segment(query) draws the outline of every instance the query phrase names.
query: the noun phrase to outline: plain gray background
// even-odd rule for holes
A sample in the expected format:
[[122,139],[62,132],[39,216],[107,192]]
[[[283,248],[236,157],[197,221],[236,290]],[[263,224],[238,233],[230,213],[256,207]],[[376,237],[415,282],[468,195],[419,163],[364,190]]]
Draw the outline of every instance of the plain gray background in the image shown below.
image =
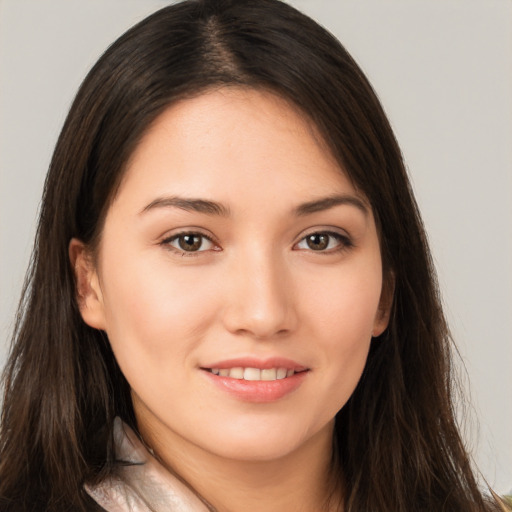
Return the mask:
[[[361,65],[377,90],[399,139],[426,224],[438,270],[447,313],[467,371],[474,420],[466,429],[466,438],[486,479],[501,493],[512,491],[512,4],[511,0],[296,0],[291,2],[333,31]],[[4,362],[12,320],[30,253],[42,185],[56,138],[81,79],[107,45],[137,20],[170,2],[149,0],[0,0],[0,364]]]

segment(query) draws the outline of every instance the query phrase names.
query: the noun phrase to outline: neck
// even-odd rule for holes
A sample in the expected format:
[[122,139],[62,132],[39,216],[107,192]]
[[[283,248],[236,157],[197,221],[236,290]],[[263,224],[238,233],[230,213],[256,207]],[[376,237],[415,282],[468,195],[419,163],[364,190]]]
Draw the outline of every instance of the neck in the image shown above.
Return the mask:
[[277,459],[258,461],[250,460],[228,459],[206,451],[177,437],[175,433],[165,432],[153,425],[138,424],[142,436],[152,447],[160,460],[167,469],[181,478],[187,483],[217,512],[281,512],[285,510],[293,510],[299,512],[340,511],[340,491],[333,493],[330,485],[332,442],[332,424],[313,436],[307,442],[291,453]]

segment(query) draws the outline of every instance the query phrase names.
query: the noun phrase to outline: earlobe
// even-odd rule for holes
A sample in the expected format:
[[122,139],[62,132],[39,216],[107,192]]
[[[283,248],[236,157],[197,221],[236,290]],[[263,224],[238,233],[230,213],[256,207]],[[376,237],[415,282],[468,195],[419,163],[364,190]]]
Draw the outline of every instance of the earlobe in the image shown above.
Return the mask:
[[395,286],[395,274],[390,272],[388,276],[385,278],[381,294],[379,306],[372,333],[372,337],[378,337],[388,328],[393,303]]
[[106,325],[104,311],[103,297],[96,268],[89,250],[83,242],[75,238],[70,241],[68,251],[71,265],[74,271],[77,303],[83,320],[90,326],[97,329],[106,330]]

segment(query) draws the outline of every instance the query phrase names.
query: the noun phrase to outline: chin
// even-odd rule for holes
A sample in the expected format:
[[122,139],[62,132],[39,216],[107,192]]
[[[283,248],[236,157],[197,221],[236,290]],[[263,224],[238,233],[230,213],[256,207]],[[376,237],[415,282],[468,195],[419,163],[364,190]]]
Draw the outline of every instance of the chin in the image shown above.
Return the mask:
[[288,439],[283,439],[287,436],[284,435],[279,438],[262,440],[260,439],[227,439],[211,451],[218,456],[227,459],[249,462],[269,462],[284,458],[297,450],[301,443]]
[[234,428],[222,428],[216,432],[212,431],[205,439],[215,440],[214,444],[210,442],[208,451],[220,457],[241,461],[266,462],[281,459],[303,450],[307,450],[307,446],[318,442],[327,442],[331,446],[332,434],[332,425],[333,421],[324,426],[318,425],[311,427],[302,427],[292,419],[281,425],[269,422],[248,424]]

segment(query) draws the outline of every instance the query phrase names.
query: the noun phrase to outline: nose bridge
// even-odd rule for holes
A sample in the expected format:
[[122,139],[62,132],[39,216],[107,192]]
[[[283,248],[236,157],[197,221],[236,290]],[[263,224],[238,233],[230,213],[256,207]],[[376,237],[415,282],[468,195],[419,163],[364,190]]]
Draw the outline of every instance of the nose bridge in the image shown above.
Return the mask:
[[225,325],[231,332],[244,333],[257,338],[268,338],[292,330],[295,324],[294,315],[294,307],[291,290],[290,275],[283,257],[270,247],[264,248],[260,247],[247,250],[233,260],[229,278],[231,283],[228,304],[225,313]]

